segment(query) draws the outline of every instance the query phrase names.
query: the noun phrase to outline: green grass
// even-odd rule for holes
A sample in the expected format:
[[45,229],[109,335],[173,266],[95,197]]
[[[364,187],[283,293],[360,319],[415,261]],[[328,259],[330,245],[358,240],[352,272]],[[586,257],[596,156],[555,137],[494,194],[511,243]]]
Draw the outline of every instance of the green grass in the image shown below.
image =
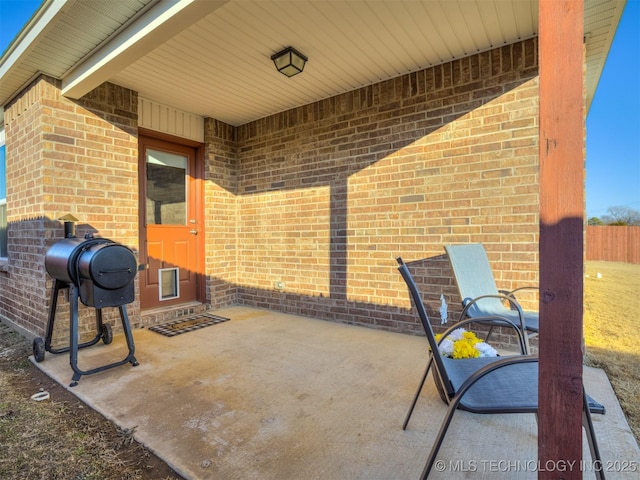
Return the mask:
[[604,369],[612,385],[637,441],[640,442],[640,349],[638,345],[638,328],[640,324],[638,319],[636,302],[640,291],[640,265],[611,262],[599,262],[591,261],[586,263],[585,272],[585,303],[584,332],[586,348],[587,364]]

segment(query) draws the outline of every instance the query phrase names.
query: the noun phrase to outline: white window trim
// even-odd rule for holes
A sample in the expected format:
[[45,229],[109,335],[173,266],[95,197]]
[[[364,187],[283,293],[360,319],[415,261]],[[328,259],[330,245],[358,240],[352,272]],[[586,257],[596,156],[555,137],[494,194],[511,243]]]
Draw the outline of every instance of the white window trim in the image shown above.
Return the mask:
[[[6,270],[8,263],[8,258],[6,257],[0,257],[0,271],[6,271]],[[1,130],[0,128],[0,147],[5,146],[5,131],[3,127]],[[0,198],[0,205],[6,205],[6,198]],[[6,147],[5,149],[5,162],[6,160]]]

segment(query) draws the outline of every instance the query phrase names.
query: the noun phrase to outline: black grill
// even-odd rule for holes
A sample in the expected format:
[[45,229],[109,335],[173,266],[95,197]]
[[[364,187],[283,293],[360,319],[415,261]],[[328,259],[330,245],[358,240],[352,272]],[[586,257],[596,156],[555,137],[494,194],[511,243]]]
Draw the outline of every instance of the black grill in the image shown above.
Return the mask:
[[[136,257],[128,247],[111,240],[89,236],[82,239],[74,237],[74,229],[65,222],[65,233],[67,237],[51,246],[45,256],[45,269],[54,280],[50,304],[46,338],[36,338],[33,343],[33,352],[35,360],[39,362],[44,360],[45,351],[55,354],[69,352],[71,365],[74,372],[71,386],[75,386],[82,375],[92,374],[127,363],[138,365],[134,355],[134,344],[125,305],[134,301],[135,297],[134,280],[138,270]],[[102,323],[102,309],[109,307],[118,307],[129,351],[126,358],[118,362],[87,370],[78,369],[78,350],[95,344],[102,339],[103,343],[110,344],[113,337],[110,325]],[[69,346],[55,349],[51,346],[59,293],[64,289],[69,289],[70,319],[70,336]],[[78,344],[78,299],[85,305],[96,309],[96,336],[91,340],[82,344]]]
[[78,286],[80,298],[83,304],[94,308],[114,307],[130,303],[135,299],[134,285],[133,281],[137,272],[137,262],[133,253],[125,246],[107,239],[96,238],[80,239],[73,237],[59,241],[50,248],[45,257],[45,268],[51,277],[67,284],[73,283]]

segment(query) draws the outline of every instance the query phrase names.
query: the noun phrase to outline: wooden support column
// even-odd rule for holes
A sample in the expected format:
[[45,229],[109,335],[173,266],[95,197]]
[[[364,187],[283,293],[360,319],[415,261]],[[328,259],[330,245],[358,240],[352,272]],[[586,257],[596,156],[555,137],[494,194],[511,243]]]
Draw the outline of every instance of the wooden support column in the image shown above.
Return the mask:
[[[584,111],[583,88],[583,28],[584,23],[583,0],[539,0],[539,23],[540,209],[540,286],[539,384],[538,457],[540,464],[539,479],[582,479],[580,464],[582,456],[583,264],[584,200]],[[553,466],[567,465],[567,471],[560,471]]]

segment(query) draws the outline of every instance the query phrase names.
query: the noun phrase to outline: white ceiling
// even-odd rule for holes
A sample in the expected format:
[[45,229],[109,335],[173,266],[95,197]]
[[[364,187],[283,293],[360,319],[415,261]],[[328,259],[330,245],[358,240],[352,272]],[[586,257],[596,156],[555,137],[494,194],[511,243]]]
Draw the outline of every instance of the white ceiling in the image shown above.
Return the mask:
[[[47,0],[37,16],[24,30],[0,61],[0,101],[2,105],[39,71],[63,80],[63,92],[72,97],[79,97],[105,80],[133,89],[145,98],[205,117],[212,117],[232,125],[237,125],[387,79],[524,39],[537,36],[537,0],[326,0],[322,1],[262,0],[183,0],[179,1],[129,0],[102,2],[86,0]],[[624,5],[624,0],[585,0],[585,28],[587,43],[587,90],[590,104]],[[290,44],[310,58],[303,73],[289,79],[276,71],[270,59],[272,54]]]

